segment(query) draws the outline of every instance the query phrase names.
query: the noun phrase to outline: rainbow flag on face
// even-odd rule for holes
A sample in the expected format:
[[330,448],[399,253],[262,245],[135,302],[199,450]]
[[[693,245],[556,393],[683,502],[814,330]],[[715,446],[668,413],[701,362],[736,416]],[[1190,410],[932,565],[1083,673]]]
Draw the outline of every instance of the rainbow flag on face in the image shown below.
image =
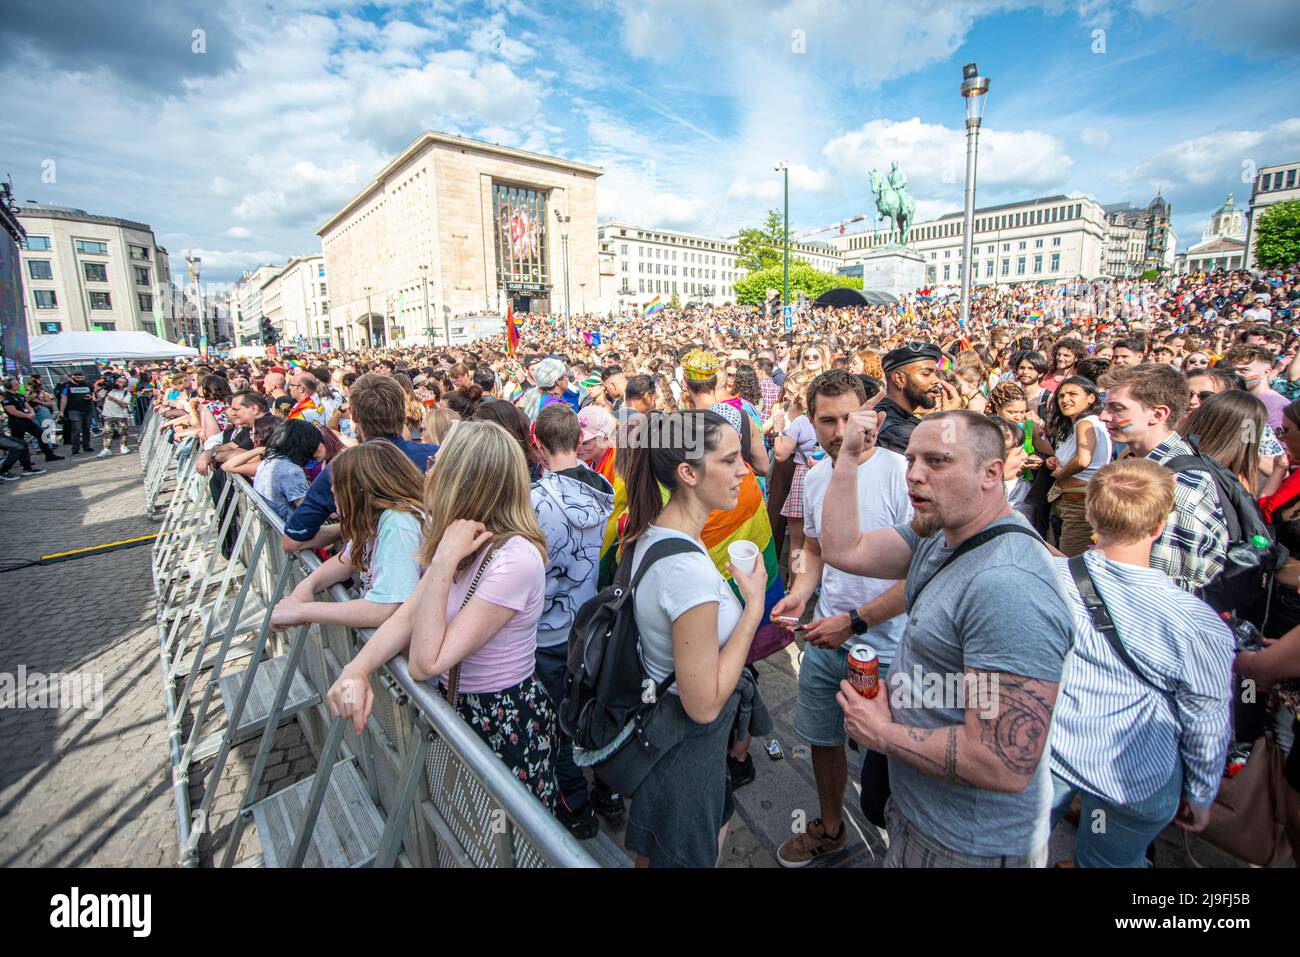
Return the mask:
[[513,357],[517,350],[520,340],[520,336],[518,320],[514,317],[512,309],[508,306],[506,322],[507,346],[509,355]]
[[654,299],[649,302],[644,308],[643,313],[643,317],[648,317],[660,311],[664,308],[661,296],[656,295]]
[[[768,580],[761,630],[778,628],[770,622],[771,610],[784,596],[777,553],[765,502],[755,474],[751,470],[742,483],[737,506],[729,511],[713,511],[706,523],[701,538],[713,562],[739,599],[739,591],[728,573],[728,546],[734,541],[749,540],[759,547],[767,574]],[[628,505],[625,485],[620,477],[613,480],[615,490],[613,507],[602,546],[598,587],[603,588],[611,584],[623,550],[620,540]],[[664,501],[668,500],[668,490],[661,488]],[[759,647],[759,636],[755,636],[755,647]]]

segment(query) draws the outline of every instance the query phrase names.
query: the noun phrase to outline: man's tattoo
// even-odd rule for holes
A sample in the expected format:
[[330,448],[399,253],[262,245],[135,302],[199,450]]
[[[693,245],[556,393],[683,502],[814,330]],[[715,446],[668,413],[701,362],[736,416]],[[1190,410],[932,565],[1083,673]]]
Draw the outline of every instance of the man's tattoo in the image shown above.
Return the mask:
[[996,704],[994,708],[979,717],[982,742],[996,755],[1006,768],[1017,774],[1027,776],[1032,775],[1037,767],[1047,738],[1052,708],[1034,686],[1042,683],[1019,677],[1000,675]]
[[954,782],[960,779],[957,774],[957,737],[958,727],[954,725],[949,728],[947,744],[945,755],[945,773],[949,780]]
[[910,739],[917,742],[923,742],[929,739],[937,729],[925,729],[913,726],[906,726],[905,731]]
[[958,726],[949,727],[946,760],[942,763],[917,750],[899,745],[894,746],[896,752],[912,756],[906,762],[921,771],[951,783],[971,787],[978,786],[956,772],[956,738]]

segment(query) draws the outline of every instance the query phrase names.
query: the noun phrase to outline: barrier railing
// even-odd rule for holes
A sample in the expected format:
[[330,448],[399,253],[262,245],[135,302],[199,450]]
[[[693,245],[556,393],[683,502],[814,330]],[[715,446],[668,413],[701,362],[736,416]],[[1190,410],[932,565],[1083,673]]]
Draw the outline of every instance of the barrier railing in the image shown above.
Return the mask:
[[[314,624],[279,633],[270,628],[271,611],[278,600],[321,563],[313,553],[283,551],[283,523],[242,477],[227,475],[214,502],[208,477],[196,471],[197,445],[177,445],[158,432],[161,421],[151,415],[142,428],[146,492],[152,508],[165,488],[171,489],[153,551],[159,645],[182,865],[195,867],[231,751],[246,741],[261,739],[220,866],[342,866],[599,867],[587,850],[549,813],[433,688],[412,678],[401,655],[373,676],[374,707],[362,735],[329,714],[323,697],[343,667],[370,636],[370,631]],[[278,728],[295,719],[318,757],[315,775],[256,800]],[[211,756],[200,806],[189,806],[190,770]],[[251,821],[261,842],[261,855],[237,862],[242,835]],[[347,601],[356,596],[339,584],[329,591],[330,600]]]

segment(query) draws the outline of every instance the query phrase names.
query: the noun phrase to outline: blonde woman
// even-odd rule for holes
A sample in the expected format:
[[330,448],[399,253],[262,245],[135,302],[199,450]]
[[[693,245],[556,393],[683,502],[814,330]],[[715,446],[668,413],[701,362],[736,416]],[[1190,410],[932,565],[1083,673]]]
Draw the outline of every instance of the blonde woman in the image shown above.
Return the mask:
[[447,409],[433,408],[425,412],[422,423],[423,442],[440,445],[445,441],[451,430],[459,418],[455,413]]
[[374,634],[355,659],[346,666],[326,697],[333,715],[351,718],[360,732],[374,702],[369,675],[396,654],[406,652],[412,678],[437,681],[444,690],[455,682],[453,701],[462,717],[543,804],[552,808],[557,794],[552,760],[556,731],[554,707],[534,675],[537,625],[544,604],[546,544],[530,502],[528,471],[519,442],[497,423],[462,420],[449,435],[424,483],[424,519],[419,559],[427,568],[413,594]]
[[[377,440],[341,452],[331,461],[330,475],[341,526],[343,551],[326,561],[277,604],[272,613],[272,625],[278,629],[313,622],[359,628],[376,628],[388,619],[413,592],[421,577],[417,554],[420,544],[423,476],[407,456],[390,443]],[[355,576],[361,581],[362,597],[348,602],[314,601],[315,594]]]

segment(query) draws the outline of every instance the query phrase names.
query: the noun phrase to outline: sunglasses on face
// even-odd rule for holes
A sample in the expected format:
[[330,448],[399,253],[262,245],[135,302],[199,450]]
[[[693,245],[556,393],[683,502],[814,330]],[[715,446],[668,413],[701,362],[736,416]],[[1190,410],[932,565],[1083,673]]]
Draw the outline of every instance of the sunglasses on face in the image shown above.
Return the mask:
[[1217,394],[1212,391],[1205,390],[1194,393],[1203,404],[1205,402],[1210,398]]

